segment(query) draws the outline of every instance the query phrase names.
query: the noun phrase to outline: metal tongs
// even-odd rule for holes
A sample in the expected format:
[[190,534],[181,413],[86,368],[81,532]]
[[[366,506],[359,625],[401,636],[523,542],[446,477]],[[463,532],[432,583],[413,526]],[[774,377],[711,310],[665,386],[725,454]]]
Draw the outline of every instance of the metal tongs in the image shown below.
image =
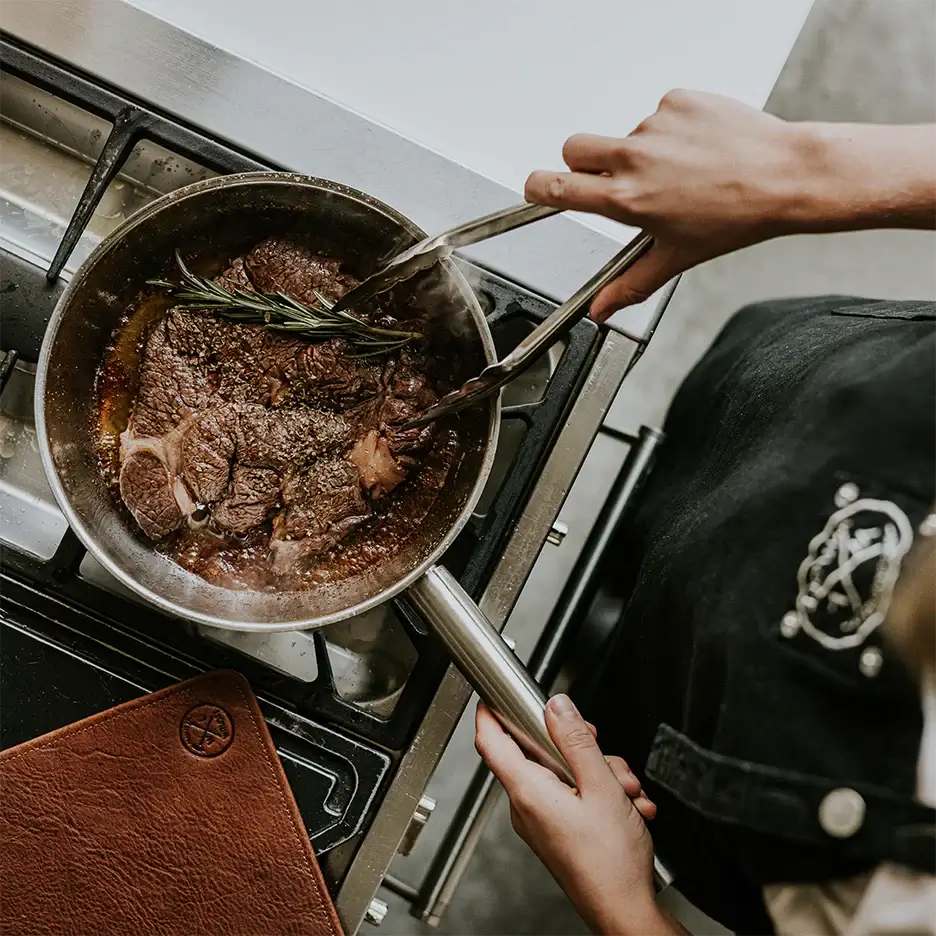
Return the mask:
[[587,313],[591,299],[606,285],[622,274],[647,252],[653,243],[652,236],[642,233],[637,236],[583,286],[539,325],[499,362],[487,366],[477,377],[469,379],[458,389],[445,395],[435,404],[416,417],[404,424],[404,428],[416,427],[471,406],[497,392],[505,385],[523,373],[579,320]]
[[[405,424],[406,428],[419,426],[472,405],[490,396],[524,372],[580,319],[586,314],[591,300],[603,287],[629,269],[653,245],[652,237],[642,232],[630,242],[593,277],[537,327],[512,351],[500,361],[486,367],[482,372]],[[449,256],[457,248],[471,245],[558,213],[559,209],[525,203],[488,215],[418,243],[397,256],[385,267],[346,294],[334,307],[335,311],[345,310],[388,289]]]
[[452,254],[454,250],[475,244],[534,222],[561,213],[560,209],[528,203],[523,203],[479,218],[419,242],[396,256],[384,267],[351,290],[334,305],[332,311],[337,312],[348,310],[406,280]]

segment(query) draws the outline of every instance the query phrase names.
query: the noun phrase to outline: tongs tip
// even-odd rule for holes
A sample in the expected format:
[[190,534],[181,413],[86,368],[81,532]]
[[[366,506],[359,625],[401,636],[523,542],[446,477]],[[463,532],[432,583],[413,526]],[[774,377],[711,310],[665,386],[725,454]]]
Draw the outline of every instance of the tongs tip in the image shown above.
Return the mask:
[[457,390],[445,395],[441,399],[418,415],[412,418],[403,424],[403,429],[418,428],[438,419],[455,414],[466,408],[475,404],[497,392],[502,385],[502,381],[485,381],[480,378],[473,378]]
[[401,428],[403,431],[422,427],[430,422],[435,418],[432,412],[433,407],[419,415],[408,420],[402,424]]

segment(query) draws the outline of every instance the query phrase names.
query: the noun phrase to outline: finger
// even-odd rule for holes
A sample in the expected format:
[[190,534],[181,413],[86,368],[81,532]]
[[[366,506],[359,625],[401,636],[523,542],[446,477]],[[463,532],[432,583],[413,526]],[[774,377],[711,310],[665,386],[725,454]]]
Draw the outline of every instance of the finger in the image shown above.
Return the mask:
[[609,756],[605,759],[618,782],[626,794],[633,799],[641,793],[641,785],[639,780],[630,770],[625,761],[619,757]]
[[621,785],[622,790],[626,793],[645,820],[653,819],[656,814],[656,806],[643,792],[639,779],[632,773],[624,760],[610,755],[606,759],[615,777]]
[[531,767],[538,770],[537,766],[530,763],[514,740],[504,731],[499,722],[484,703],[479,702],[476,713],[476,749],[493,774],[501,783],[509,794],[522,783],[529,773]]
[[625,273],[606,286],[596,295],[591,304],[590,315],[595,321],[604,322],[617,310],[643,301],[688,267],[683,257],[674,250],[660,248],[656,244]]
[[607,211],[612,202],[614,183],[609,177],[578,172],[568,173],[560,173],[543,170],[537,170],[528,177],[525,188],[525,199],[529,202],[555,207],[565,210],[577,210],[595,213],[601,213]]
[[651,820],[656,816],[657,812],[656,804],[651,801],[648,797],[642,795],[632,800],[634,806],[645,820]]
[[593,723],[586,721],[586,724],[592,734],[593,737],[597,739],[597,728]]
[[567,139],[562,150],[563,159],[570,169],[578,172],[593,173],[610,172],[617,163],[617,150],[621,142],[615,138],[592,134],[576,134]]
[[584,794],[591,789],[608,789],[611,784],[618,784],[586,723],[567,695],[559,694],[550,699],[546,707],[546,723],[552,738],[570,767],[580,793]]

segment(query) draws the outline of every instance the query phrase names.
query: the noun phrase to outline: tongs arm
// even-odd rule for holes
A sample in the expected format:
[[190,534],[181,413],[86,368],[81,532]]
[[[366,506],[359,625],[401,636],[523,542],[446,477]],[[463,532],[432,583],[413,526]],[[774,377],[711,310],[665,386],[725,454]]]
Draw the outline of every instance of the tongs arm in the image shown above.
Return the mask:
[[421,241],[396,256],[382,269],[351,290],[337,302],[332,310],[337,312],[348,310],[406,280],[452,254],[454,250],[475,244],[559,213],[560,209],[525,202],[521,204],[497,211]]
[[459,389],[448,394],[423,413],[406,423],[406,427],[415,427],[475,404],[491,395],[525,371],[587,312],[591,301],[602,288],[621,275],[646,253],[654,242],[650,235],[642,233],[631,241],[593,277],[537,327],[500,361],[485,368],[480,375],[467,381]]
[[486,215],[428,239],[408,250],[393,260],[391,265],[398,265],[415,252],[424,253],[441,247],[453,250],[472,245],[560,213],[561,209],[525,202]]

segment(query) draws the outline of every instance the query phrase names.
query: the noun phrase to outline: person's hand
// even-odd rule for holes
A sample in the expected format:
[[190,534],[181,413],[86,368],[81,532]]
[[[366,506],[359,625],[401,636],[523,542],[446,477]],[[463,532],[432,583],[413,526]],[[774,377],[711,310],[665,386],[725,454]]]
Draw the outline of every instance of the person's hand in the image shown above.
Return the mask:
[[803,183],[803,154],[793,125],[725,97],[688,91],[672,91],[663,98],[657,111],[623,139],[583,134],[570,137],[563,149],[563,157],[572,172],[535,171],[527,178],[526,200],[569,210],[597,213],[641,229],[654,236],[654,246],[632,269],[599,293],[592,305],[592,316],[602,321],[617,309],[643,300],[674,276],[703,261],[781,233],[783,206]]
[[578,789],[570,788],[548,769],[527,759],[484,704],[479,704],[476,719],[476,749],[508,793],[513,827],[555,877],[584,920],[597,933],[682,933],[656,906],[653,884],[653,845],[643,817],[655,815],[655,808],[641,791],[640,784],[622,759],[602,755],[591,729],[565,695],[551,698],[545,713],[550,734],[572,770]]

